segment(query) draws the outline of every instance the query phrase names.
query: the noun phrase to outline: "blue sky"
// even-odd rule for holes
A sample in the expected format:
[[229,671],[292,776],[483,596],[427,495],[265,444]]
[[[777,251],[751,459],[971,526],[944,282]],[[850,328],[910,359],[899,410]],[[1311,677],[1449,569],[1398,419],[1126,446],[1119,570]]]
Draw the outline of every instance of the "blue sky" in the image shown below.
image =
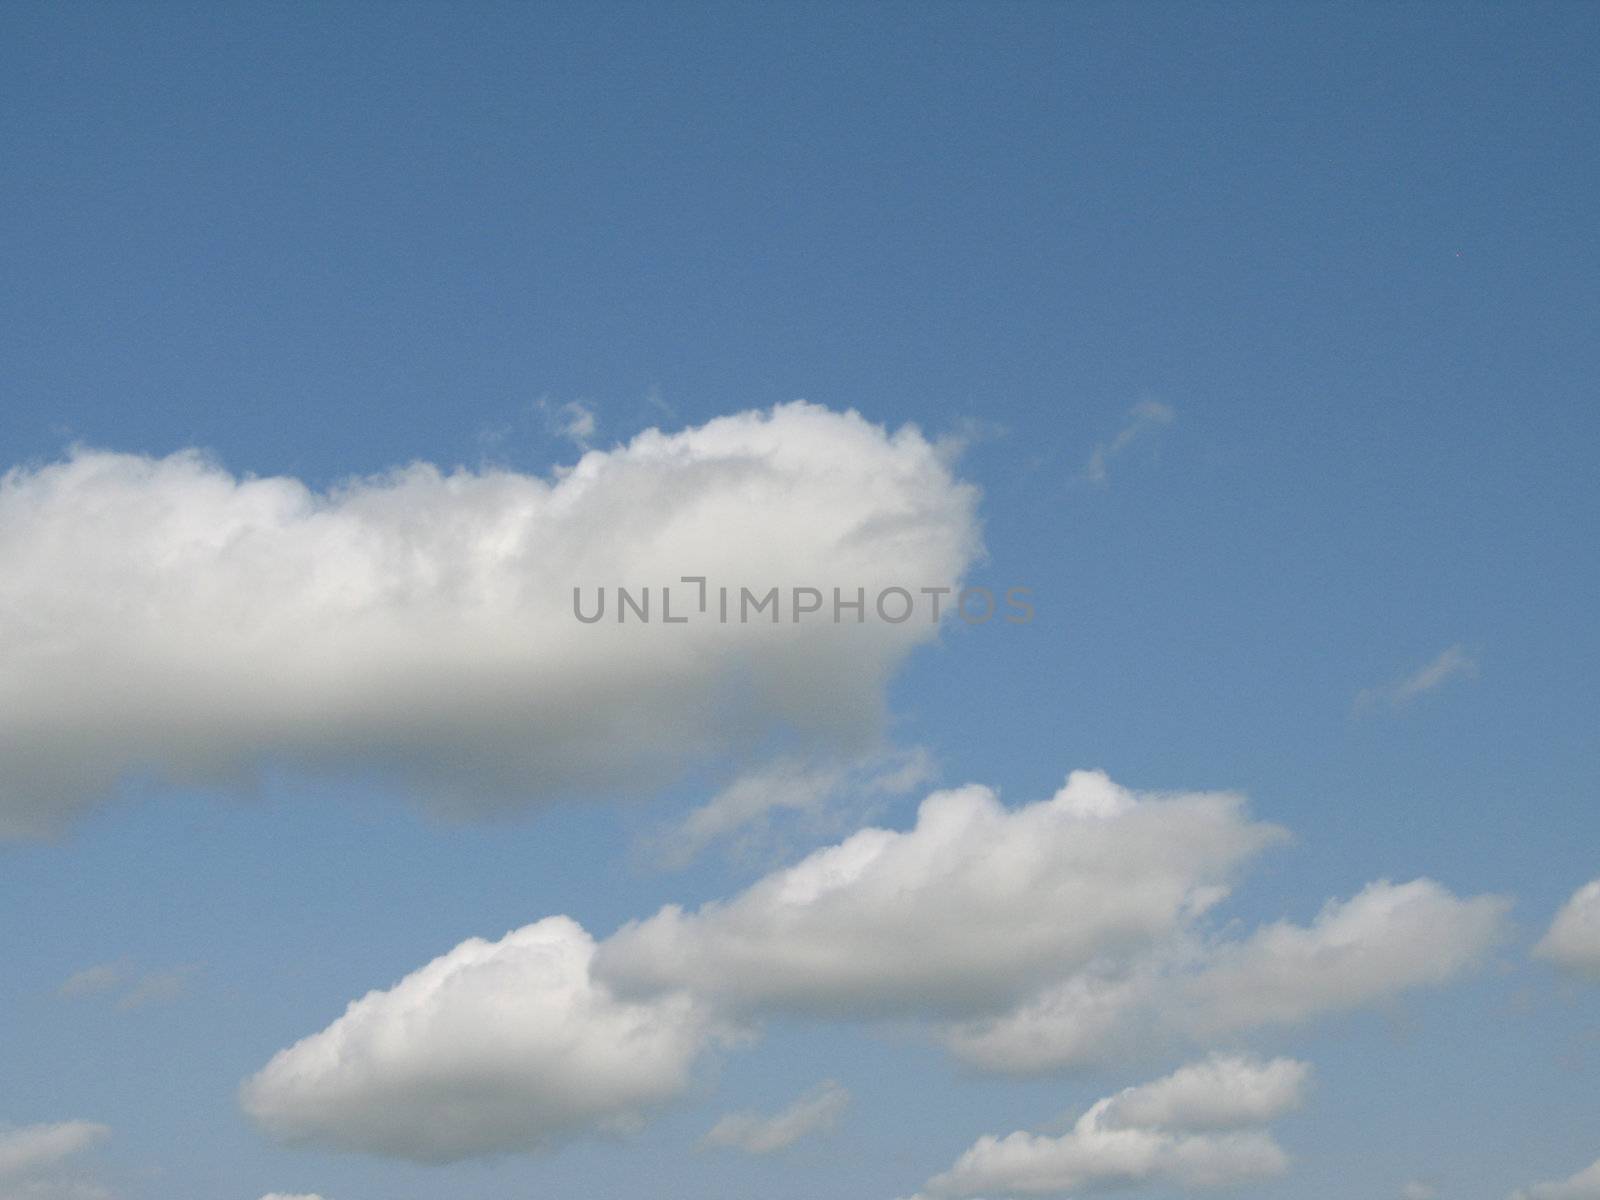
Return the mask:
[[[980,1135],[1066,1127],[1093,1102],[1219,1053],[1311,1063],[1315,1079],[1270,1127],[1289,1170],[1240,1184],[1257,1195],[1503,1198],[1599,1158],[1600,1009],[1581,957],[1529,958],[1569,896],[1600,873],[1600,640],[1596,640],[1600,126],[1600,11],[1562,5],[12,6],[0,18],[0,399],[3,646],[0,884],[0,1130],[92,1121],[79,1149],[8,1179],[0,1132],[0,1196],[404,1198],[558,1196],[895,1200],[940,1177]],[[1436,984],[1386,983],[1304,1019],[1020,1078],[964,1063],[941,1040],[946,1004],[804,1016],[773,997],[740,1009],[734,973],[689,988],[715,1019],[745,1024],[746,1044],[697,1047],[688,1082],[625,1134],[581,1131],[551,1149],[432,1164],[329,1147],[343,1111],[291,1145],[240,1109],[237,1089],[277,1054],[461,943],[566,913],[599,942],[666,905],[724,900],[868,826],[908,832],[928,792],[978,782],[1018,812],[1092,768],[1139,794],[1234,792],[1293,837],[1241,862],[1226,901],[1177,933],[1217,948],[1386,880],[1514,901],[1502,927]],[[690,551],[759,571],[1031,588],[1033,622],[783,641],[607,642],[548,615],[450,609],[452,572],[485,565],[426,522],[512,520],[589,450],[596,484],[514,576],[532,587],[669,582]],[[413,538],[435,606],[386,609],[401,633],[437,632],[439,652],[336,620],[303,580],[340,579],[387,537]],[[517,481],[505,491],[369,483],[345,544],[322,539],[301,492],[246,493],[241,479],[294,479],[315,493],[416,462]],[[827,1079],[851,1096],[835,1122],[770,1155],[696,1146],[723,1114],[778,1111]],[[804,795],[676,864],[662,838],[740,777],[769,798],[772,763],[794,765]],[[214,530],[235,519],[276,530],[264,561],[162,556],[170,528]],[[834,544],[830,530],[916,510],[907,538]],[[433,1113],[394,1084],[340,1103]],[[753,473],[748,493],[695,470],[730,454]],[[611,726],[585,699],[649,693]],[[268,631],[254,650],[218,640],[233,618]],[[1152,1196],[1182,1194],[1179,1175],[1138,1179]],[[655,427],[669,439],[659,462],[633,438]],[[1533,1198],[1588,1200],[1597,1179]],[[925,767],[907,787],[882,781],[906,761]]]

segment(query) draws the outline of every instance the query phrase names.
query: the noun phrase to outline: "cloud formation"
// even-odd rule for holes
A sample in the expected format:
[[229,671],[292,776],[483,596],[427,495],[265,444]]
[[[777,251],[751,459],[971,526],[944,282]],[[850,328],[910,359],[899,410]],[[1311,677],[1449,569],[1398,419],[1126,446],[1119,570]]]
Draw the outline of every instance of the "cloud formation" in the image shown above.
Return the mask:
[[1101,485],[1107,483],[1109,464],[1135,441],[1173,422],[1177,414],[1171,406],[1152,400],[1146,400],[1137,404],[1129,411],[1126,423],[1112,439],[1095,447],[1084,469],[1084,478],[1092,484]]
[[[1248,861],[1285,836],[1277,827],[1250,819],[1234,793],[1134,793],[1097,772],[1075,772],[1051,799],[1009,809],[981,785],[928,795],[908,831],[868,828],[765,877],[734,897],[690,911],[671,905],[597,943],[566,917],[538,922],[493,943],[470,940],[386,992],[371,993],[325,1031],[281,1053],[243,1089],[245,1108],[279,1137],[428,1160],[545,1146],[589,1130],[625,1129],[683,1090],[699,1054],[768,1016],[919,1022],[963,1061],[989,1072],[1031,1073],[1137,1058],[1166,1045],[1204,1044],[1259,1026],[1292,1024],[1446,981],[1474,966],[1503,933],[1506,901],[1494,896],[1459,898],[1432,880],[1372,884],[1348,900],[1330,902],[1308,927],[1275,922],[1243,936],[1220,936],[1206,920]],[[1183,1168],[1201,1177],[1214,1150],[1226,1161],[1268,1162],[1258,1138],[1227,1144],[1191,1140],[1205,1130],[1267,1119],[1298,1093],[1304,1077],[1281,1063],[1245,1068],[1222,1058],[1109,1100],[1061,1154],[1096,1162],[1104,1146],[1125,1147],[1156,1176]],[[713,1143],[775,1146],[839,1100],[820,1095],[774,1118],[742,1114],[717,1127]]]
[[1400,708],[1454,680],[1476,677],[1478,670],[1477,660],[1458,644],[1447,648],[1425,666],[1386,685],[1364,690],[1357,695],[1354,706],[1357,713],[1379,706]]
[[100,1200],[106,1192],[90,1180],[71,1174],[68,1170],[69,1161],[106,1139],[111,1130],[104,1125],[88,1121],[74,1120],[15,1127],[0,1126],[0,1198],[7,1200]]
[[119,1009],[130,1010],[148,1005],[171,1002],[182,995],[195,971],[192,965],[138,973],[129,961],[125,959],[117,962],[99,964],[77,971],[61,984],[58,994],[69,999],[82,999],[122,991],[116,1005]]
[[822,1083],[778,1113],[770,1116],[757,1113],[742,1112],[725,1115],[703,1136],[702,1145],[706,1147],[738,1149],[753,1155],[769,1154],[787,1148],[805,1136],[832,1128],[849,1103],[849,1091],[830,1079]]
[[1146,1085],[1127,1089],[1092,1106],[1065,1135],[1051,1136],[1023,1132],[979,1138],[950,1169],[925,1184],[926,1197],[959,1198],[986,1196],[1065,1196],[1136,1185],[1163,1184],[1184,1188],[1228,1187],[1275,1177],[1287,1170],[1288,1158],[1272,1137],[1259,1127],[1299,1107],[1310,1071],[1308,1064],[1284,1058],[1266,1062],[1242,1057],[1213,1057]]
[[619,930],[600,948],[596,974],[628,993],[691,987],[739,1010],[854,1016],[951,1015],[1008,1005],[1033,989],[1085,966],[1102,953],[1160,942],[1225,896],[1242,863],[1283,836],[1279,829],[1247,820],[1240,796],[1219,793],[1140,798],[1097,772],[1079,772],[1050,800],[1007,810],[989,788],[974,786],[935,793],[923,801],[910,831],[867,829],[763,879],[736,897],[688,912],[674,905]]
[[[680,613],[694,594],[679,578],[705,575],[713,587],[881,589],[953,586],[978,550],[975,490],[954,478],[942,453],[912,427],[891,433],[856,416],[801,403],[727,417],[671,435],[651,430],[610,451],[591,451],[552,480],[503,470],[444,472],[422,463],[318,493],[294,478],[238,478],[192,450],[161,459],[78,449],[64,461],[10,471],[0,485],[0,837],[47,834],[131,775],[204,786],[236,784],[270,760],[302,771],[371,770],[401,782],[439,810],[466,817],[560,796],[615,793],[717,754],[739,759],[781,728],[803,745],[852,754],[873,743],[883,717],[885,685],[907,653],[939,632],[925,619],[891,625],[869,611],[863,623],[661,624],[660,588],[674,585]],[[573,588],[654,588],[658,621],[583,625],[573,618]]]
[[1378,881],[1348,900],[1329,900],[1309,927],[1277,921],[1240,940],[1181,938],[1149,955],[1099,961],[998,1018],[954,1025],[945,1034],[951,1048],[963,1061],[992,1070],[1021,1074],[1076,1068],[1110,1061],[1139,1045],[1204,1042],[1212,1038],[1264,1026],[1285,1026],[1387,1000],[1411,989],[1442,984],[1474,968],[1505,935],[1508,900],[1494,896],[1459,898],[1432,880],[1420,879],[1401,884]]
[[1561,908],[1549,929],[1533,950],[1534,955],[1577,977],[1600,982],[1600,878],[1579,888]]
[[282,1051],[240,1088],[243,1108],[278,1139],[428,1162],[446,1162],[478,1154],[540,1150],[587,1131],[622,1132],[637,1125],[645,1111],[677,1097],[688,1087],[692,1062],[716,1031],[696,1000],[680,993],[642,1001],[620,1001],[590,975],[595,943],[580,925],[565,917],[552,917],[510,933],[497,942],[470,939],[385,991],[372,991],[326,1029]]
[[768,825],[776,813],[798,813],[818,818],[836,798],[849,794],[857,802],[904,794],[929,781],[933,767],[924,751],[878,751],[851,760],[781,757],[738,775],[659,839],[658,850],[667,866],[684,866],[711,843],[739,835],[747,839]]
[[1588,1167],[1565,1179],[1538,1183],[1512,1193],[1509,1200],[1600,1200],[1600,1159]]

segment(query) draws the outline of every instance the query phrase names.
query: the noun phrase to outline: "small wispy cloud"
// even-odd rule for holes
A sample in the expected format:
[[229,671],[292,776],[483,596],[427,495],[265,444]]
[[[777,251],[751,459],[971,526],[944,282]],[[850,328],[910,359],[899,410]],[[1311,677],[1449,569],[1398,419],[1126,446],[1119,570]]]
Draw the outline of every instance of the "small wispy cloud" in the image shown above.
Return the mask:
[[103,963],[79,970],[67,978],[58,989],[59,994],[66,998],[82,998],[105,993],[121,986],[129,969],[127,963]]
[[83,999],[106,996],[114,992],[121,992],[115,1006],[122,1010],[130,1010],[148,1005],[171,1002],[183,994],[196,968],[188,966],[142,972],[137,971],[128,959],[91,966],[76,972],[67,978],[58,989],[58,995],[68,999]]
[[829,1080],[818,1085],[777,1114],[769,1116],[747,1112],[733,1113],[722,1117],[702,1139],[702,1147],[738,1149],[753,1155],[770,1154],[786,1148],[808,1135],[830,1129],[848,1105],[850,1093],[835,1081]]
[[1090,483],[1103,486],[1107,481],[1110,462],[1136,441],[1174,421],[1177,413],[1171,406],[1151,399],[1137,404],[1129,411],[1127,421],[1121,430],[1109,441],[1098,444],[1094,449],[1083,472],[1083,478]]
[[1479,671],[1477,661],[1462,645],[1456,644],[1445,649],[1426,665],[1385,685],[1364,689],[1355,698],[1354,711],[1361,713],[1377,707],[1399,708],[1455,680],[1475,677]]
[[663,864],[670,868],[684,867],[713,842],[760,824],[778,812],[799,812],[817,815],[846,793],[865,800],[902,795],[930,780],[935,774],[933,761],[925,750],[917,749],[879,751],[853,761],[819,761],[784,756],[740,775],[657,839],[657,848]]
[[547,428],[553,433],[570,441],[581,450],[588,451],[598,427],[597,416],[591,408],[580,402],[574,401],[557,403],[547,398],[541,398],[535,402],[534,408],[543,415]]
[[194,968],[186,966],[168,970],[148,972],[138,979],[118,1001],[118,1009],[129,1010],[153,1004],[169,1003],[181,997],[187,988],[190,977],[194,974]]
[[1401,1200],[1437,1200],[1439,1193],[1438,1187],[1431,1182],[1416,1180],[1405,1183],[1400,1193]]

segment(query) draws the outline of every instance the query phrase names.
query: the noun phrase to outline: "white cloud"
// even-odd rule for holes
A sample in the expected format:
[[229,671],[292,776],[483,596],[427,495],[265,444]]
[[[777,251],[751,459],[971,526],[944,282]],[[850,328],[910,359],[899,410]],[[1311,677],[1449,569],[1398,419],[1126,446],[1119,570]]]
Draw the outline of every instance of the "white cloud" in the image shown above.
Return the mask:
[[1384,686],[1366,689],[1357,695],[1354,706],[1358,712],[1380,705],[1398,708],[1457,679],[1474,678],[1478,672],[1478,663],[1460,644],[1447,648],[1423,667]]
[[1425,1181],[1415,1180],[1407,1182],[1400,1190],[1400,1200],[1436,1200],[1439,1195],[1439,1189],[1435,1184]]
[[1084,479],[1095,484],[1103,484],[1107,481],[1109,463],[1136,440],[1172,422],[1176,416],[1176,410],[1165,404],[1150,399],[1137,404],[1129,411],[1126,424],[1111,441],[1096,445],[1084,470]]
[[928,1181],[924,1191],[933,1197],[1022,1196],[1061,1196],[1145,1184],[1163,1184],[1186,1188],[1226,1187],[1275,1177],[1287,1170],[1288,1158],[1271,1136],[1257,1127],[1300,1106],[1309,1066],[1286,1058],[1265,1062],[1242,1058],[1217,1058],[1182,1068],[1170,1076],[1097,1102],[1062,1136],[1016,1132],[1004,1137],[984,1136],[964,1153],[950,1170]]
[[1399,884],[1375,882],[1347,901],[1329,901],[1309,927],[1282,921],[1262,927],[1242,940],[1220,941],[1183,937],[1147,956],[1106,961],[1048,988],[1004,1016],[955,1025],[945,1032],[950,1047],[963,1061],[992,1070],[1023,1073],[1073,1068],[1109,1061],[1141,1045],[1206,1041],[1216,1036],[1263,1026],[1288,1025],[1386,1000],[1411,989],[1444,983],[1472,969],[1505,936],[1508,900],[1493,896],[1459,898],[1429,879]]
[[766,878],[733,899],[688,913],[674,905],[618,931],[600,947],[596,974],[627,991],[690,987],[737,1008],[853,1016],[955,1014],[1003,1006],[1090,963],[1099,954],[1157,944],[1222,898],[1239,866],[1282,835],[1277,828],[1247,820],[1240,797],[1223,793],[1139,797],[1096,772],[1076,772],[1052,799],[1008,811],[990,789],[974,786],[929,795],[909,832],[867,829]]
[[1512,1193],[1509,1200],[1600,1200],[1600,1160],[1567,1179],[1538,1183]]
[[702,1146],[738,1149],[750,1154],[769,1154],[786,1148],[807,1135],[830,1129],[849,1103],[849,1092],[834,1081],[825,1081],[778,1113],[770,1116],[745,1112],[728,1114],[721,1118],[703,1138]]
[[[676,616],[699,597],[682,575],[708,576],[712,587],[866,589],[952,586],[977,553],[976,491],[956,480],[938,449],[911,427],[891,434],[855,415],[798,403],[724,418],[671,435],[652,430],[546,479],[502,470],[442,472],[423,463],[319,493],[293,478],[237,478],[193,451],[162,459],[80,450],[62,462],[10,471],[0,488],[0,837],[45,834],[132,775],[199,785],[232,785],[269,760],[302,770],[377,769],[450,814],[473,815],[558,796],[608,794],[663,779],[713,755],[745,758],[782,728],[803,748],[849,755],[875,743],[883,725],[885,686],[911,648],[938,635],[931,621],[793,622],[661,624],[661,587],[673,585]],[[573,588],[654,588],[654,623],[613,621],[584,625],[573,617]]]
[[1571,974],[1600,982],[1600,878],[1579,888],[1561,908],[1549,929],[1533,950],[1535,956],[1550,962]]
[[1265,1062],[1238,1056],[1218,1055],[1187,1065],[1158,1081],[1126,1089],[1104,1102],[1099,1114],[1101,1123],[1116,1128],[1153,1128],[1208,1131],[1264,1124],[1299,1108],[1310,1073],[1310,1064],[1282,1057]]
[[1186,987],[1202,1027],[1228,1031],[1268,1024],[1295,1024],[1326,1012],[1342,1011],[1384,999],[1408,988],[1442,984],[1472,968],[1504,934],[1509,900],[1492,895],[1460,899],[1432,880],[1420,879],[1402,884],[1375,882],[1347,901],[1329,901],[1309,928],[1282,921],[1262,928],[1244,942],[1218,947],[1207,965]]
[[660,838],[659,850],[669,866],[683,866],[714,841],[763,827],[776,812],[800,812],[817,818],[833,802],[846,793],[858,801],[904,794],[929,780],[933,768],[925,751],[876,751],[851,761],[783,757],[740,774]]
[[[896,1018],[922,1023],[960,1059],[983,1070],[1021,1074],[1103,1064],[1376,1003],[1469,971],[1503,935],[1507,901],[1493,896],[1458,898],[1432,880],[1371,884],[1349,900],[1329,901],[1309,926],[1273,922],[1243,936],[1218,935],[1207,920],[1245,864],[1285,834],[1248,817],[1241,797],[1226,793],[1132,793],[1097,772],[1075,772],[1052,799],[1008,810],[989,789],[973,786],[929,795],[910,830],[865,829],[694,912],[671,905],[595,944],[575,922],[553,917],[492,943],[471,940],[390,989],[361,999],[328,1029],[281,1053],[242,1090],[246,1108],[279,1137],[427,1160],[542,1147],[589,1130],[627,1127],[682,1091],[697,1055],[762,1016],[794,1015],[856,1021]],[[1194,1140],[1191,1135],[1271,1118],[1298,1096],[1304,1076],[1293,1064],[1214,1059],[1106,1101],[1086,1137],[1044,1156],[1051,1163],[1127,1153],[1154,1172],[1205,1174],[1209,1160],[1267,1162],[1258,1138]],[[771,1118],[740,1116],[712,1138],[760,1140],[812,1109]],[[1124,1127],[1185,1129],[1185,1138],[1120,1137]]]
[[593,409],[580,402],[557,403],[547,398],[542,398],[533,405],[543,416],[550,431],[570,441],[582,450],[588,450],[590,441],[597,431],[597,419]]
[[328,1028],[281,1052],[241,1088],[241,1104],[262,1127],[281,1139],[435,1163],[502,1151],[542,1149],[587,1131],[623,1132],[637,1125],[646,1110],[677,1097],[689,1085],[692,1062],[715,1032],[704,1010],[686,994],[667,995],[643,1002],[620,1001],[590,976],[593,939],[571,919],[556,916],[512,932],[496,943],[472,938],[394,985],[355,1002]]
[[101,1200],[107,1194],[96,1182],[71,1172],[70,1161],[110,1136],[109,1127],[93,1122],[75,1120],[24,1126],[0,1126],[0,1200]]

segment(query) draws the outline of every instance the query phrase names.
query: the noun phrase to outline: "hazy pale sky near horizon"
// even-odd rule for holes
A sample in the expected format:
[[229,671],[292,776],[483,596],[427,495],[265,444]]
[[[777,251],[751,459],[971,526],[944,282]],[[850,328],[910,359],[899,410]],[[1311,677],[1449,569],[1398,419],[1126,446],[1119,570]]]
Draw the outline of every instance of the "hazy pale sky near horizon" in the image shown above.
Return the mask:
[[[670,1200],[939,1200],[1228,1191],[1305,1200],[1600,1200],[1600,640],[1596,634],[1600,340],[1600,9],[1588,4],[12,5],[0,24],[0,978],[0,1200],[405,1200],[647,1196]],[[571,587],[671,584],[684,574],[751,586],[1028,588],[1032,622],[585,626],[570,617]]]

